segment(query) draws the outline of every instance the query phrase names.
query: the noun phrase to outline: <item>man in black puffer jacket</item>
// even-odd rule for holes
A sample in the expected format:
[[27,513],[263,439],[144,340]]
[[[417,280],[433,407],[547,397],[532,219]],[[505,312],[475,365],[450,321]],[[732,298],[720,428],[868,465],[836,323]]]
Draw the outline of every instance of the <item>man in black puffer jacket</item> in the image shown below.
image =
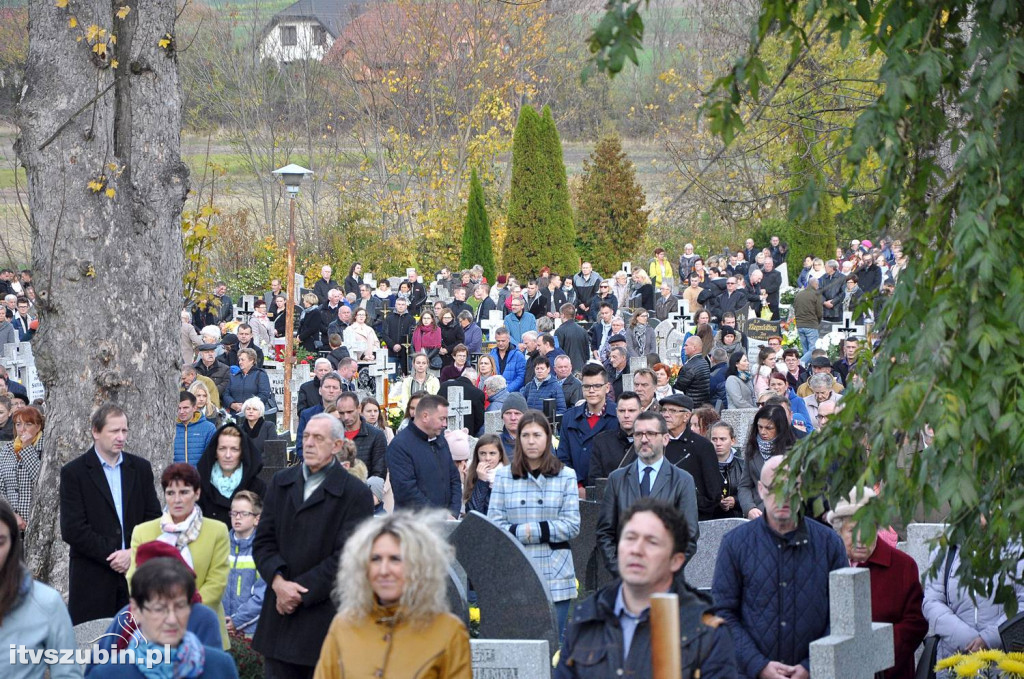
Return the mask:
[[710,367],[708,361],[702,354],[702,340],[698,337],[692,336],[684,343],[684,352],[687,360],[681,368],[675,385],[676,389],[684,393],[693,400],[695,407],[699,407],[709,402],[710,394]]
[[346,430],[346,437],[353,441],[356,447],[357,458],[363,461],[367,468],[369,475],[385,479],[387,474],[386,459],[386,438],[382,430],[370,425],[360,416],[359,399],[355,392],[344,392],[337,398],[337,412]]

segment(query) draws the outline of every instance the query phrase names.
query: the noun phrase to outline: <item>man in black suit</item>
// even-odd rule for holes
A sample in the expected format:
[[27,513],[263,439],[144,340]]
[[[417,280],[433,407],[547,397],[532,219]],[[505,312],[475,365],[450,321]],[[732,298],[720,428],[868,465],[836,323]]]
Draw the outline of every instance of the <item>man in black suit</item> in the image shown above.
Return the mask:
[[113,617],[128,601],[128,588],[125,574],[130,564],[131,552],[129,548],[132,532],[137,524],[160,517],[161,509],[156,493],[151,465],[146,459],[123,452],[128,432],[127,416],[121,406],[106,402],[96,410],[91,419],[94,447],[62,467],[60,478],[60,523],[62,539],[70,545],[69,590],[69,611],[74,624],[96,619]]
[[443,382],[440,386],[438,394],[443,396],[451,403],[450,387],[459,387],[463,388],[463,398],[471,403],[471,413],[463,418],[464,425],[468,430],[470,435],[475,437],[481,435],[483,431],[485,406],[484,392],[475,386],[478,373],[472,368],[466,368],[459,377]]

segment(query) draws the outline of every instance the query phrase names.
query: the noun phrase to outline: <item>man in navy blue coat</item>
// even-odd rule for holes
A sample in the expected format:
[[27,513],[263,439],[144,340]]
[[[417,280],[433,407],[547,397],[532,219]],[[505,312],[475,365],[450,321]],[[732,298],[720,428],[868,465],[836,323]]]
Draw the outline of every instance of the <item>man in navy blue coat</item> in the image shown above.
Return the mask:
[[734,644],[740,677],[766,679],[807,679],[809,675],[809,643],[829,634],[829,572],[849,565],[843,541],[836,532],[820,523],[800,516],[798,512],[801,503],[793,501],[792,506],[776,497],[776,473],[783,459],[781,455],[766,460],[760,476],[759,489],[765,504],[765,514],[729,532],[722,541],[715,569],[712,592],[717,614],[725,620]]
[[387,448],[386,458],[395,500],[395,509],[433,507],[447,509],[452,519],[458,518],[461,510],[462,483],[443,432],[447,424],[448,404],[446,399],[437,395],[426,395],[421,398],[416,409],[414,419],[407,427],[397,434]]

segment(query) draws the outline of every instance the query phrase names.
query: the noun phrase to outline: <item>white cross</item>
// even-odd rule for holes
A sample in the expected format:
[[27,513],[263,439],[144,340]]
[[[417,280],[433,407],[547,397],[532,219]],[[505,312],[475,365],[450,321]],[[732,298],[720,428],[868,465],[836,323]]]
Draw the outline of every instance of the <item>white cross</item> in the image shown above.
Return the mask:
[[812,642],[810,646],[810,675],[816,679],[873,679],[875,673],[894,666],[894,642],[892,625],[888,623],[872,623],[870,571],[862,568],[843,568],[832,571],[829,576],[830,635]]
[[494,330],[504,325],[503,316],[502,312],[499,310],[492,310],[488,312],[488,318],[480,323],[481,328],[487,331],[487,336],[490,341],[494,341]]
[[241,302],[241,311],[246,314],[252,314],[255,309],[254,305],[255,299],[255,295],[243,295]]
[[384,407],[383,400],[384,382],[391,372],[390,363],[387,352],[383,349],[377,351],[375,355],[375,362],[369,366],[368,374],[374,378],[375,386],[375,396],[378,402]]
[[450,387],[448,390],[449,409],[448,414],[448,429],[453,430],[462,429],[464,424],[464,417],[472,413],[472,406],[470,401],[464,399],[464,391],[462,387]]
[[626,276],[631,275],[632,271],[631,264],[631,262],[622,262],[622,271],[623,271],[628,275]]
[[369,286],[372,292],[377,287],[377,283],[372,273],[368,272],[363,275],[363,283]]
[[853,316],[852,312],[846,311],[843,316],[843,323],[839,326],[834,326],[833,331],[841,334],[845,337],[854,336],[860,338],[864,338],[866,329],[864,325],[853,324]]

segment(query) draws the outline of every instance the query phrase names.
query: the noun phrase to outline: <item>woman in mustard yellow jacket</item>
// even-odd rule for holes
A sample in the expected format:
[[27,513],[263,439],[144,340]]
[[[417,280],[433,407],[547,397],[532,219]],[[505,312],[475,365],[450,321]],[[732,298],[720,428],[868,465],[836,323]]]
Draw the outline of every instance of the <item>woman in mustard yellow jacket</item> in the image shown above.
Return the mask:
[[139,545],[155,540],[166,542],[177,548],[184,560],[196,573],[196,587],[205,605],[213,609],[220,619],[223,646],[226,651],[230,646],[224,610],[221,600],[227,584],[228,574],[229,537],[227,527],[223,522],[203,517],[197,503],[200,493],[201,479],[195,468],[186,462],[168,466],[161,478],[166,506],[162,517],[136,525],[131,538],[132,560],[127,576],[129,583],[136,568],[136,551]]
[[461,621],[449,612],[446,594],[446,575],[452,548],[442,539],[440,527],[432,524],[443,522],[445,514],[398,512],[382,519],[375,517],[364,522],[347,541],[342,556],[335,593],[341,604],[322,647],[313,679],[341,679],[345,677],[380,677],[384,679],[472,679],[469,635]]

